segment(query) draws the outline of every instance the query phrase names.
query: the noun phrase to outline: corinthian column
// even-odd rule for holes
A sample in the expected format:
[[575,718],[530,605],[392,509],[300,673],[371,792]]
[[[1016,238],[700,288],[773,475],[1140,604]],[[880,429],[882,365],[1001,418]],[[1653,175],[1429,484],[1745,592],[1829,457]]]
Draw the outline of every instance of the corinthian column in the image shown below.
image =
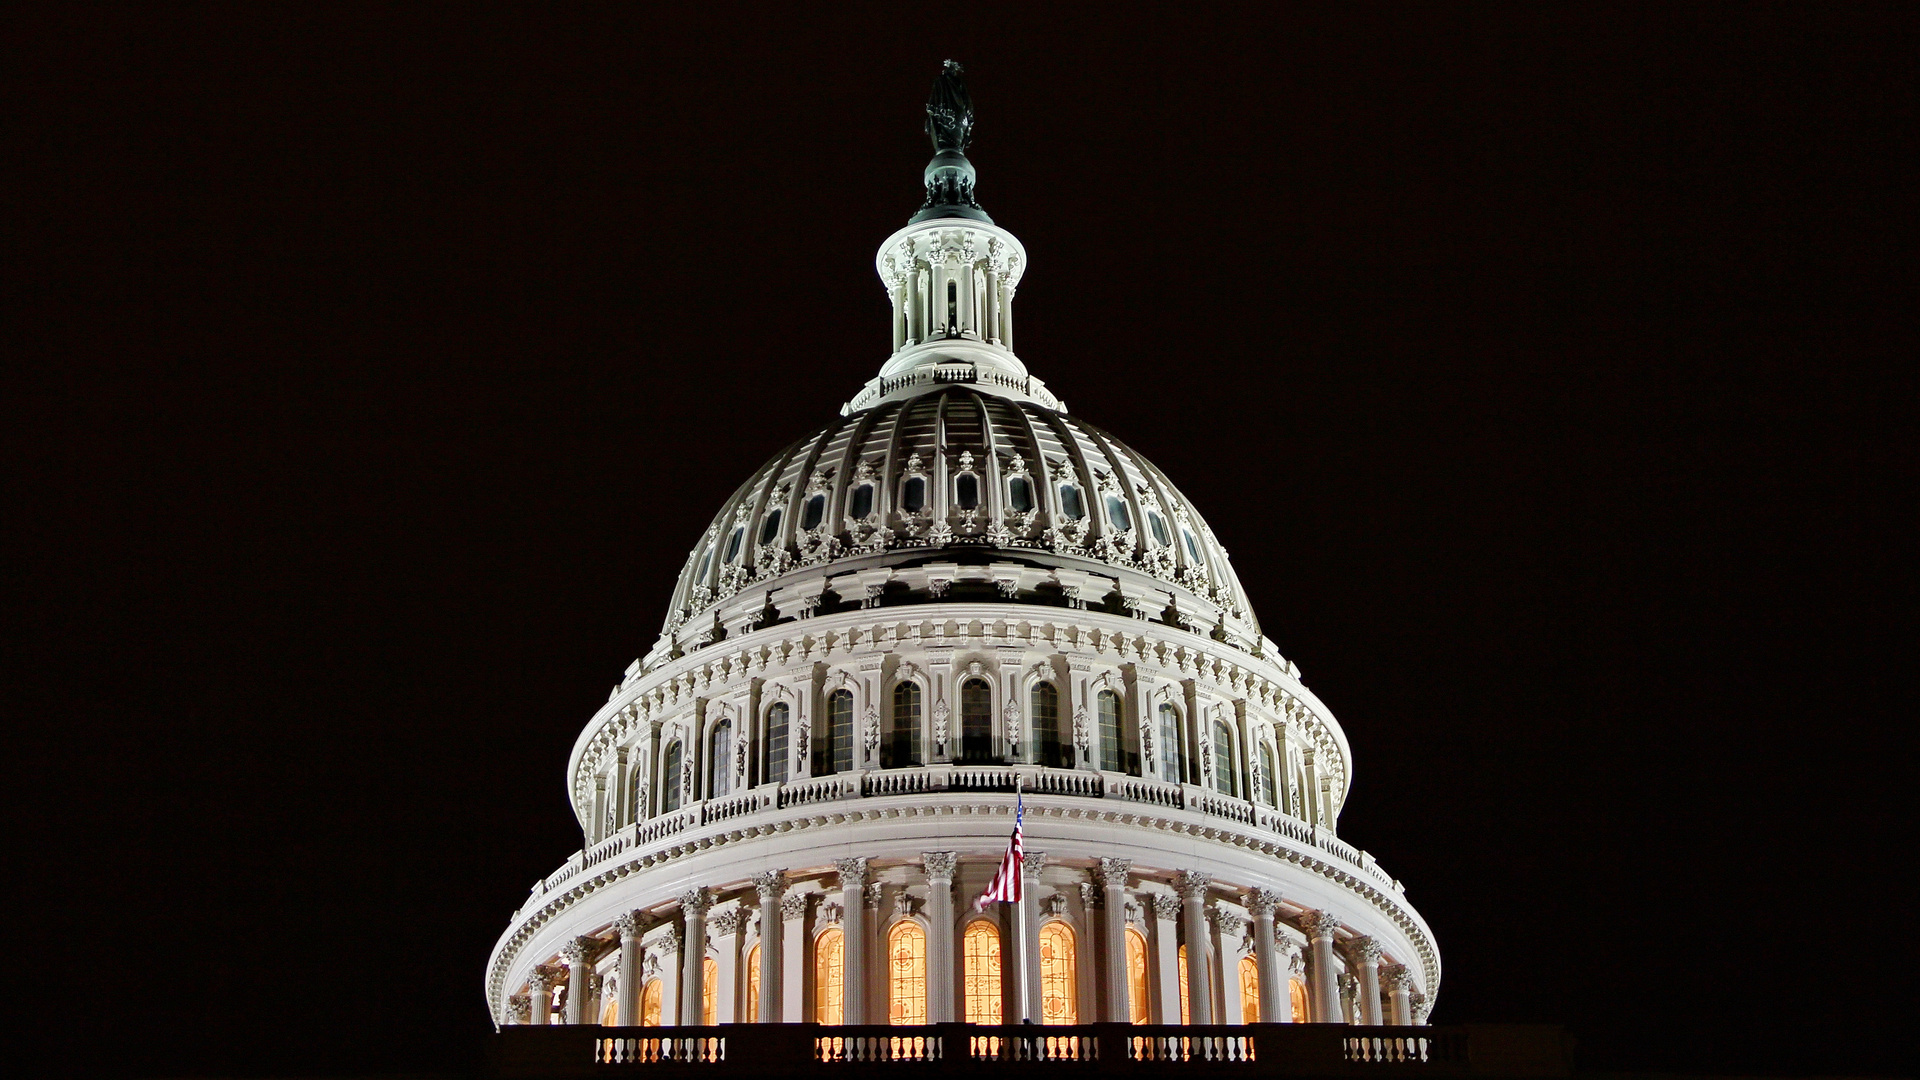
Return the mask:
[[565,1011],[565,1023],[572,1025],[587,1023],[589,1018],[585,1014],[590,1004],[588,954],[590,939],[577,938],[565,945],[559,953],[568,966],[568,988]]
[[537,969],[528,975],[527,980],[530,1009],[529,1024],[534,1025],[547,1025],[550,1021],[552,978],[547,972]]
[[1410,994],[1412,986],[1411,974],[1405,965],[1393,964],[1381,968],[1381,976],[1390,996],[1391,1010],[1388,1022],[1395,1026],[1411,1026],[1411,1005]]
[[928,895],[926,916],[929,924],[927,990],[928,1021],[932,1023],[954,1022],[955,1018],[955,988],[957,977],[955,961],[955,935],[952,889],[957,862],[957,852],[923,852],[923,869],[927,879]]
[[1349,942],[1349,954],[1357,963],[1359,1007],[1356,1013],[1360,1024],[1367,1026],[1380,1026],[1382,1022],[1380,1002],[1379,962],[1383,949],[1378,940],[1363,935]]
[[867,858],[848,858],[835,861],[842,893],[843,975],[843,1024],[863,1024],[868,1022],[866,1003],[866,937],[864,891],[869,871]]
[[760,1023],[774,1023],[780,1020],[779,1006],[781,985],[783,922],[780,911],[781,897],[786,885],[785,871],[772,869],[755,875],[752,882],[758,894],[760,916],[759,995],[756,1007]]
[[1020,965],[1020,985],[1025,997],[1021,1003],[1022,1021],[1030,1019],[1038,1025],[1044,1016],[1039,961],[1037,898],[1035,894],[1047,861],[1047,853],[1040,851],[1026,851],[1022,860],[1022,898],[1018,906],[1018,948],[1014,951]]
[[706,916],[713,899],[705,888],[696,888],[683,894],[680,899],[684,923],[681,956],[681,977],[679,1022],[684,1025],[699,1025],[703,1023],[704,987],[704,964],[706,949]]
[[1151,1015],[1153,1023],[1171,1025],[1180,1023],[1181,1017],[1178,966],[1178,947],[1176,925],[1180,907],[1179,897],[1164,893],[1153,893],[1150,900],[1154,917],[1155,973],[1156,998]]
[[1206,915],[1206,894],[1211,882],[1211,874],[1197,871],[1180,871],[1176,877],[1176,886],[1182,898],[1183,920],[1188,966],[1188,1000],[1190,1022],[1196,1025],[1213,1025],[1213,982],[1209,951],[1210,937]]
[[1246,897],[1246,905],[1253,918],[1255,935],[1255,957],[1258,974],[1259,1017],[1263,1023],[1291,1023],[1290,1003],[1287,999],[1287,973],[1279,961],[1274,924],[1274,917],[1281,899],[1279,893],[1266,889],[1255,889]]
[[1301,919],[1302,929],[1308,934],[1310,943],[1309,1002],[1312,1021],[1316,1023],[1337,1023],[1345,1021],[1340,1008],[1339,989],[1334,964],[1334,935],[1340,924],[1336,918],[1326,911],[1308,911]]
[[793,891],[787,893],[780,901],[782,952],[781,976],[782,980],[780,1021],[788,1023],[804,1022],[813,1019],[805,1014],[806,1000],[804,981],[807,973],[806,950],[808,935],[805,921],[809,906],[808,893]]
[[1097,877],[1105,900],[1101,931],[1103,935],[1103,972],[1105,991],[1106,1015],[1102,1018],[1109,1022],[1125,1023],[1131,1020],[1125,937],[1127,879],[1132,860],[1103,858],[1098,861]]
[[642,925],[638,915],[630,912],[617,917],[615,924],[620,936],[620,952],[618,964],[616,1023],[620,1026],[637,1026],[639,1022],[639,993]]

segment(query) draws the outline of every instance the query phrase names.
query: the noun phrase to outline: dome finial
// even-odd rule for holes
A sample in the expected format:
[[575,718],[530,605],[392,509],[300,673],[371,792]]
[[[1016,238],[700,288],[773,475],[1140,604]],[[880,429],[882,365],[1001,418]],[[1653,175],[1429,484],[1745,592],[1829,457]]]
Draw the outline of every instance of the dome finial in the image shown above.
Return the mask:
[[975,169],[964,155],[972,136],[974,113],[964,80],[964,68],[955,60],[945,60],[940,75],[936,77],[926,107],[927,118],[925,128],[936,152],[924,172],[926,201],[909,223],[915,223],[933,218],[954,217],[992,222],[974,196]]

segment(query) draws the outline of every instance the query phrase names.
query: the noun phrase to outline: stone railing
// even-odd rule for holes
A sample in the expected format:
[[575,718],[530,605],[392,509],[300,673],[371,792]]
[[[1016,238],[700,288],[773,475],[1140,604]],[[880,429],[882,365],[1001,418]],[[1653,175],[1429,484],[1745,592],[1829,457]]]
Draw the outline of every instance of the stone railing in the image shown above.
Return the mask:
[[1571,1075],[1569,1044],[1562,1028],[1540,1025],[1477,1025],[1471,1028],[1361,1027],[1333,1024],[1277,1024],[1189,1026],[1102,1023],[1072,1026],[742,1024],[715,1027],[621,1028],[590,1026],[509,1027],[493,1037],[488,1047],[493,1074],[502,1077],[597,1075],[630,1067],[666,1066],[677,1075],[683,1068],[707,1075],[761,1076],[867,1066],[907,1069],[923,1076],[1011,1066],[1026,1069],[1053,1064],[1130,1072],[1196,1066],[1198,1074],[1226,1070],[1250,1076],[1367,1076],[1385,1073],[1427,1076],[1564,1078]]
[[769,789],[760,789],[704,802],[700,808],[702,824],[711,824],[745,814],[773,808],[777,801],[777,791]]

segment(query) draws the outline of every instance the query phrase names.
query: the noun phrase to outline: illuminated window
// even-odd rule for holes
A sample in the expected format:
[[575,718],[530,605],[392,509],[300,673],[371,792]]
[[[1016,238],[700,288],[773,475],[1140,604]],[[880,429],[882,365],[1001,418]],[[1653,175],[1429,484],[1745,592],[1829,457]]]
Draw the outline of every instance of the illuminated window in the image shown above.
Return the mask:
[[1244,1023],[1252,1024],[1261,1022],[1259,1004],[1259,986],[1257,966],[1252,957],[1243,957],[1238,965],[1242,1018]]
[[893,697],[892,735],[885,749],[883,767],[894,768],[920,764],[921,688],[916,682],[902,682],[896,686]]
[[896,1025],[922,1025],[927,1023],[927,944],[925,931],[912,920],[903,920],[895,925],[888,937],[888,981],[889,1023]]
[[1171,783],[1180,783],[1183,779],[1182,772],[1183,756],[1179,713],[1172,705],[1162,703],[1158,709],[1160,742],[1159,751],[1161,780]]
[[960,696],[962,760],[968,762],[985,762],[993,759],[992,744],[991,689],[983,679],[968,679],[962,686]]
[[746,1023],[755,1023],[759,1022],[759,1001],[761,984],[760,969],[761,945],[755,944],[748,952],[746,962],[747,967],[746,984]]
[[1040,966],[1042,1001],[1042,1023],[1050,1025],[1072,1025],[1077,1023],[1077,996],[1075,934],[1065,922],[1055,921],[1043,926],[1039,936]]
[[1148,982],[1148,959],[1147,944],[1143,935],[1136,929],[1130,926],[1125,930],[1127,975],[1131,1023],[1146,1024],[1151,1022]]
[[968,926],[963,937],[964,1022],[996,1025],[1002,1023],[1002,992],[1000,938],[997,928],[987,920],[977,920]]
[[1071,743],[1061,739],[1059,720],[1059,693],[1051,682],[1040,682],[1033,686],[1031,692],[1031,714],[1035,737],[1038,742],[1040,765],[1057,768],[1066,768],[1072,765],[1070,754]]
[[601,1012],[600,1025],[605,1026],[615,1026],[617,1019],[617,999],[609,999],[605,1004]]
[[788,727],[790,711],[786,703],[776,703],[767,712],[766,758],[764,776],[768,782],[783,783],[788,779],[789,771]]
[[641,1026],[657,1027],[662,1025],[662,984],[660,979],[652,979],[644,984],[641,997]]
[[1238,796],[1237,775],[1233,751],[1233,739],[1228,725],[1222,720],[1216,719],[1213,724],[1214,760],[1214,785],[1219,792],[1232,796]]
[[1289,993],[1291,1010],[1294,1022],[1299,1023],[1305,1023],[1309,1022],[1307,989],[1300,979],[1289,979]]
[[1190,1024],[1189,1013],[1189,987],[1187,953],[1187,946],[1183,944],[1178,947],[1178,976],[1180,1015],[1180,1021],[1182,1025]]
[[838,927],[830,928],[819,935],[815,945],[816,1022],[828,1025],[842,1024],[844,955],[844,936]]
[[662,792],[662,813],[670,812],[678,808],[680,799],[681,745],[677,740],[670,743],[665,752],[660,781]]
[[702,983],[701,1024],[712,1027],[716,1022],[716,1004],[718,973],[716,960],[710,956],[703,959],[702,974]]
[[709,736],[708,786],[709,798],[717,798],[729,794],[732,774],[731,747],[731,720],[722,720],[714,726]]

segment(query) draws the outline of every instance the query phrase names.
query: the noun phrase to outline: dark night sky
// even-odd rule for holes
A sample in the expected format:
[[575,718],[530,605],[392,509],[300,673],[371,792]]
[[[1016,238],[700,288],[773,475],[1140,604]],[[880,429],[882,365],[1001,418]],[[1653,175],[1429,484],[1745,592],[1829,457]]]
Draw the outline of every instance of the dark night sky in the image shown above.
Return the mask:
[[1891,1037],[1914,1024],[1911,709],[1915,455],[1913,26],[1899,6],[1336,6],[1213,13],[896,4],[778,20],[716,9],[710,18],[255,5],[143,16],[64,7],[9,17],[14,77],[5,285],[7,506],[13,891],[25,914],[13,995],[74,1074],[201,1075],[464,1069],[487,1025],[480,983],[488,949],[529,886],[578,847],[561,774],[578,729],[658,631],[674,573],[723,497],[767,456],[824,422],[886,358],[885,301],[871,253],[917,207],[925,89],[946,55],[970,66],[982,201],[1033,255],[1019,298],[1020,354],[1073,408],[1154,459],[1209,516],[1273,637],[1349,732],[1358,769],[1342,832],[1406,882],[1447,963],[1436,1021],[1564,1021],[1589,1068],[1739,1073],[1908,1071]]

